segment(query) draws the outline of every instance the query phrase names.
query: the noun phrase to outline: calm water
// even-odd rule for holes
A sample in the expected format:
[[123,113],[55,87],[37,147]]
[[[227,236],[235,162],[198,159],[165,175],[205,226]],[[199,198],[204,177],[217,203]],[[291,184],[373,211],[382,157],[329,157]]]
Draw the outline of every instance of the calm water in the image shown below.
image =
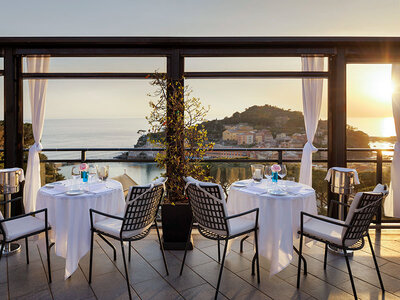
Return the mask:
[[[136,143],[140,135],[136,132],[142,129],[147,131],[148,123],[144,118],[122,118],[120,119],[55,119],[45,120],[44,130],[42,140],[43,148],[112,148],[133,147]],[[110,177],[112,177],[123,174],[126,169],[127,174],[140,184],[145,184],[159,176],[160,172],[155,163],[109,163],[110,167]],[[80,159],[80,152],[60,152],[44,152],[44,154],[53,159]],[[122,152],[87,152],[87,158],[103,158],[114,157]],[[60,167],[61,173],[68,178],[71,177],[71,165],[67,165]]]
[[[143,118],[122,118],[120,119],[50,119],[45,121],[42,143],[45,148],[97,148],[101,147],[106,148],[134,147],[139,137],[138,130],[148,130],[148,122]],[[154,163],[110,163],[110,175],[111,177],[123,174],[125,170],[135,180],[140,184],[144,184],[150,181],[160,174],[160,169],[158,169]],[[348,118],[348,123],[372,136],[390,136],[395,135],[393,118]],[[80,152],[60,152],[44,152],[49,158],[58,159],[80,159]],[[87,158],[112,158],[122,152],[87,152]],[[70,178],[71,166],[61,166],[61,171],[66,177]],[[372,147],[392,147],[388,144],[382,145],[372,145]],[[388,156],[393,153],[387,153]]]

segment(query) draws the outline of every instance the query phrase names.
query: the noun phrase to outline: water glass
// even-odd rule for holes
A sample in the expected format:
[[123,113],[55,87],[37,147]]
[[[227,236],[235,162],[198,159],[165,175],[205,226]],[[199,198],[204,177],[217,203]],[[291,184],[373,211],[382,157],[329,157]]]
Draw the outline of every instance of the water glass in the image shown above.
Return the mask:
[[262,179],[264,175],[264,166],[260,164],[253,164],[255,165],[251,165],[252,177],[255,182],[261,182]]
[[97,166],[93,165],[89,165],[89,170],[88,168],[89,176],[89,183],[93,183],[97,180],[95,180],[95,176],[97,175]]

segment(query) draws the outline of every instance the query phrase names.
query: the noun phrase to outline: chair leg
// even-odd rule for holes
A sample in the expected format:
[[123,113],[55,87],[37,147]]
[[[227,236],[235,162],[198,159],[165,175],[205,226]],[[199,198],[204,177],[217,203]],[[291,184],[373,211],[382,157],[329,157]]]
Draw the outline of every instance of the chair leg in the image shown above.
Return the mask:
[[218,246],[218,263],[220,263],[220,241],[218,238],[217,242]]
[[130,287],[128,271],[127,266],[126,260],[124,247],[123,242],[124,241],[120,240],[122,252],[123,259],[125,272],[127,286],[128,290],[129,298],[130,300],[132,299]]
[[344,254],[348,271],[352,287],[353,293],[355,299],[359,299],[357,297],[357,293],[356,291],[354,282],[349,261],[347,252],[344,248],[343,250]]
[[51,283],[52,282],[51,271],[50,253],[50,247],[48,234],[48,230],[47,227],[45,233],[46,243],[47,257],[48,271],[49,279],[49,283]]
[[116,250],[113,244],[110,242],[104,237],[100,234],[97,235],[107,244],[113,249],[113,258],[115,262],[117,258],[116,254]]
[[29,263],[29,248],[28,243],[28,239],[26,236],[25,240],[26,250],[26,261],[28,265]]
[[93,259],[93,247],[94,235],[94,231],[91,230],[91,237],[90,252],[90,256],[89,273],[89,278],[88,283],[91,284],[92,276]]
[[328,246],[329,245],[325,244],[325,248],[324,259],[324,270],[326,270],[327,260]]
[[217,286],[216,288],[215,299],[217,299],[220,285],[221,280],[222,276],[222,272],[223,272],[224,265],[227,249],[228,244],[228,240],[225,240],[224,253],[223,251],[222,261],[220,266],[220,270],[218,280]]
[[252,268],[251,275],[254,276],[255,274],[255,265],[257,257],[256,253],[255,253],[252,260]]
[[256,228],[254,232],[254,236],[255,242],[256,254],[255,254],[256,256],[257,275],[257,279],[258,285],[260,282],[260,276],[259,259],[258,242],[258,235],[257,233],[258,229]]
[[0,256],[0,260],[1,260],[3,252],[5,246],[5,242],[3,242],[1,243]]
[[249,239],[249,235],[246,235],[245,237],[241,239],[240,244],[240,253],[243,253],[243,246],[244,242],[248,237]]
[[158,227],[156,222],[155,220],[156,230],[157,234],[160,245],[160,248],[162,253],[164,264],[166,271],[167,277],[169,274],[168,268],[167,264],[164,250],[163,244],[161,240]]
[[293,246],[293,250],[299,255],[303,262],[304,275],[307,275],[307,263],[305,258],[301,253],[301,256],[299,250],[297,250],[297,248]]
[[131,259],[131,241],[129,241],[129,249],[128,260],[130,263]]
[[301,231],[300,240],[299,250],[298,257],[298,265],[297,282],[297,287],[299,290],[300,285],[300,281],[301,265],[302,254],[303,240],[303,235]]
[[189,232],[186,243],[185,248],[184,256],[182,262],[180,273],[180,277],[182,275],[183,269],[185,262],[187,251],[189,246],[191,233],[193,224],[193,222],[190,227]]
[[370,247],[374,262],[377,273],[379,280],[381,288],[383,292],[385,291],[382,278],[381,277],[380,271],[377,262],[374,250],[372,244],[369,234],[367,234],[368,239]]

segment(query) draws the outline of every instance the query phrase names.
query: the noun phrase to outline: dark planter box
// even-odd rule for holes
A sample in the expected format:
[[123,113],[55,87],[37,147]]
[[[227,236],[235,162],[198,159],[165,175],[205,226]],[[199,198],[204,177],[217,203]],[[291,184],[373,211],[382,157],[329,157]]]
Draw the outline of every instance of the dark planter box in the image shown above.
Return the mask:
[[[192,215],[191,210],[189,204],[178,204],[174,205],[168,204],[163,204],[162,207],[161,212],[163,235],[162,239],[163,245],[165,250],[185,250],[186,243],[188,236],[192,219]],[[193,249],[192,239],[188,249],[191,250]]]

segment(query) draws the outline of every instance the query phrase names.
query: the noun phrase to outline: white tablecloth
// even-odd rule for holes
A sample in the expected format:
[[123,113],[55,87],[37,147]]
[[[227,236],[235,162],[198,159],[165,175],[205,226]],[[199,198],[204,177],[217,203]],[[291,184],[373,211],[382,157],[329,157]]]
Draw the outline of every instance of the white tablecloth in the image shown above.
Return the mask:
[[89,209],[92,208],[110,214],[120,214],[124,211],[125,203],[122,186],[119,182],[112,180],[107,180],[107,187],[98,184],[91,188],[91,191],[81,195],[69,196],[62,192],[62,187],[49,188],[43,187],[38,191],[36,209],[48,208],[48,220],[52,228],[50,235],[51,241],[55,242],[55,251],[57,255],[66,258],[65,278],[68,278],[77,269],[79,260],[90,250],[90,220]]
[[[290,193],[284,196],[274,196],[267,193],[267,184],[265,180],[258,184],[249,179],[247,187],[236,187],[232,185],[227,202],[228,214],[236,214],[254,208],[259,208],[259,232],[258,236],[259,244],[259,254],[267,259],[270,263],[270,274],[271,276],[279,272],[289,265],[293,258],[293,250],[294,240],[298,239],[297,232],[300,226],[300,212],[303,211],[314,214],[317,214],[316,197],[315,192],[311,187],[299,183],[289,182],[281,182],[281,184],[287,183]],[[247,217],[254,220],[254,214],[251,214]]]

